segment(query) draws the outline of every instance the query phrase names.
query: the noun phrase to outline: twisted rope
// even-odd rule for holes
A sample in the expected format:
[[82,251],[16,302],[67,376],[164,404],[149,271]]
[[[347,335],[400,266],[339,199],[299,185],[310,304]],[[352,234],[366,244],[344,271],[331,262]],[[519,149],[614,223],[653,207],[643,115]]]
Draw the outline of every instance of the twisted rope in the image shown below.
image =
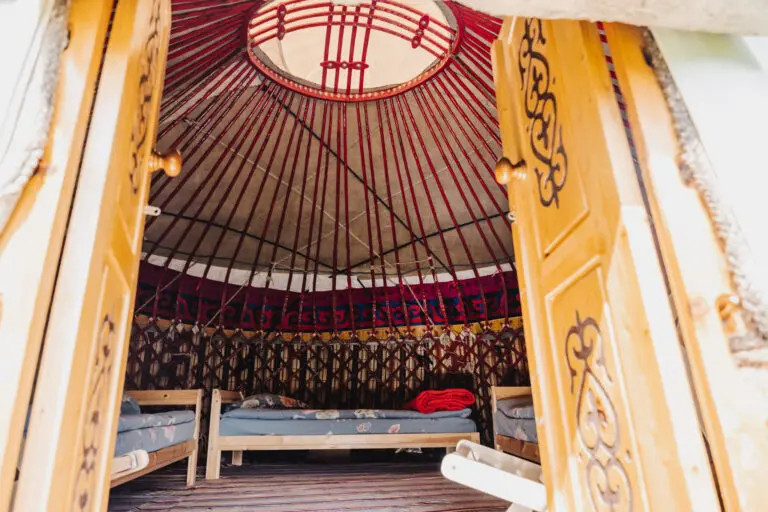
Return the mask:
[[[666,99],[671,115],[679,147],[678,164],[683,181],[697,191],[711,220],[714,232],[724,252],[733,287],[737,295],[741,313],[748,333],[731,336],[729,340],[730,349],[734,354],[768,348],[768,302],[752,277],[756,275],[754,262],[749,250],[749,246],[734,214],[720,191],[716,175],[681,95],[666,63],[650,31],[645,31],[646,52]],[[749,366],[753,364],[742,360],[740,365]]]

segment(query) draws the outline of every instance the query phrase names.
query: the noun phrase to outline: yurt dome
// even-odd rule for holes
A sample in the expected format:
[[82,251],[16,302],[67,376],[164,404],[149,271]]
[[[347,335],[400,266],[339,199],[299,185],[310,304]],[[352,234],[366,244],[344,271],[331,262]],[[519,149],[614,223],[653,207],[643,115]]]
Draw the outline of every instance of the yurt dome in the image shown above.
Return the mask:
[[387,0],[321,2],[314,0],[267,2],[257,0],[227,3],[175,2],[158,141],[159,150],[179,150],[184,158],[183,174],[173,180],[158,174],[152,182],[150,204],[161,212],[147,221],[137,313],[205,327],[223,327],[264,334],[358,337],[360,330],[377,337],[434,334],[472,324],[499,332],[519,310],[506,193],[494,180],[493,166],[501,150],[496,114],[490,46],[502,21],[449,1],[400,2]]

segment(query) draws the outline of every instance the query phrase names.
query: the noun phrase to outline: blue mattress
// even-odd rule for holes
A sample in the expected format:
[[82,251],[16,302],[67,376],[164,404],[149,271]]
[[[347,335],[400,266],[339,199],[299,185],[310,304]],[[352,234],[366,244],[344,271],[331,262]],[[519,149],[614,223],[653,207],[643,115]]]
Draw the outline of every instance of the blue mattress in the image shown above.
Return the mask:
[[497,410],[494,415],[493,421],[497,434],[532,443],[537,443],[537,436],[535,416],[532,401],[532,397],[518,397],[502,400],[497,403]]
[[118,429],[114,455],[119,456],[132,451],[141,449],[148,452],[152,452],[194,439],[195,415],[194,411],[174,411],[160,414],[137,414],[123,415],[119,416]]
[[424,414],[413,411],[389,410],[336,410],[314,411],[250,409],[235,409],[222,415],[219,432],[223,436],[267,435],[330,435],[444,433],[472,433],[477,431],[475,423],[469,418],[470,410]]

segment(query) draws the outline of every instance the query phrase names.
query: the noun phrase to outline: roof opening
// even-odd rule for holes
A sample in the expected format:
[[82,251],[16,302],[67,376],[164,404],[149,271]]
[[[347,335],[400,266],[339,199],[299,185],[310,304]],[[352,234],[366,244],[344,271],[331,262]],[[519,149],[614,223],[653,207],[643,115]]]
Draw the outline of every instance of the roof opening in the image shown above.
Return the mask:
[[459,37],[456,20],[449,4],[432,0],[423,0],[406,4],[389,0],[319,2],[315,0],[295,0],[286,2],[268,2],[254,10],[247,26],[248,53],[251,61],[260,71],[274,80],[296,91],[324,99],[354,101],[386,98],[417,86],[438,72],[456,50]]

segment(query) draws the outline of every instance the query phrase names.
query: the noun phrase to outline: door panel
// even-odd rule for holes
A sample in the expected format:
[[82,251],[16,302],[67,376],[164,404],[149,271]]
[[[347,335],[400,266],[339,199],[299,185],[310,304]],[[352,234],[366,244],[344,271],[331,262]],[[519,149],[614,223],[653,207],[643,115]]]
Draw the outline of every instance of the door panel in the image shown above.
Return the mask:
[[559,58],[552,44],[547,45],[547,38],[541,33],[539,23],[527,23],[519,39],[517,68],[519,72],[523,98],[521,111],[525,130],[524,139],[531,158],[528,164],[535,180],[534,211],[535,233],[540,258],[551,254],[556,247],[589,213],[589,206],[584,190],[584,185],[578,171],[579,162],[569,157],[566,141],[572,139],[569,132],[573,125],[563,123],[562,115],[558,115],[558,106],[566,100],[562,81],[557,80],[555,68],[549,61],[574,57],[568,54],[567,47],[562,50],[564,55]]
[[551,510],[720,510],[700,431],[654,240],[599,36],[594,23],[567,21],[544,21],[520,18],[506,21],[494,49],[497,92],[505,158],[497,167],[497,178],[509,187],[510,208],[517,213],[513,234],[521,279],[526,336],[542,461]]
[[67,217],[72,201],[109,20],[111,6],[74,0],[69,7],[69,24],[78,26],[78,30],[70,32],[67,46],[61,56],[53,116],[47,142],[38,170],[26,185],[8,222],[0,234],[0,386],[0,510],[7,510],[10,502],[35,374],[38,363],[47,315],[52,298],[55,277],[64,241]]
[[96,96],[50,314],[15,503],[16,511],[55,510],[103,510],[107,503],[110,472],[143,231],[143,209],[148,197],[150,171],[163,167],[170,175],[179,172],[179,157],[163,159],[153,153],[167,51],[171,10],[167,0],[119,0],[116,5]]

